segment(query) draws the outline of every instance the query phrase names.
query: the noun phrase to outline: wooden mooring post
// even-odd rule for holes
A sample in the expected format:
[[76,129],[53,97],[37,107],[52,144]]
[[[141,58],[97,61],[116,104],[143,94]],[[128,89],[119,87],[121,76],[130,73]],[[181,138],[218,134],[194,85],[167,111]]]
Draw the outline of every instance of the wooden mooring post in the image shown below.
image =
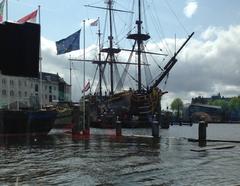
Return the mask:
[[155,138],[159,138],[159,123],[157,119],[156,115],[154,115],[152,121],[152,136]]
[[207,141],[206,140],[207,136],[207,132],[206,129],[208,125],[206,121],[202,120],[199,122],[198,132],[198,136],[199,146],[206,146]]
[[81,133],[81,132],[83,129],[82,115],[83,115],[79,108],[77,107],[76,106],[73,110],[73,117],[72,121],[73,125],[72,132],[73,135]]
[[121,127],[122,122],[119,120],[119,116],[117,116],[116,119],[116,136],[122,136],[122,125]]
[[83,133],[85,136],[90,136],[90,119],[89,114],[85,114],[85,123]]

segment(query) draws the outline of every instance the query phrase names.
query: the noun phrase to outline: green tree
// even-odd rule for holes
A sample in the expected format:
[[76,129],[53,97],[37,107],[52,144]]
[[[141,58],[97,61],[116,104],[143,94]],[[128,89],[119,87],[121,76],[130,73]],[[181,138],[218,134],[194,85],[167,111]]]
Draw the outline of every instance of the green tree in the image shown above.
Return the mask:
[[221,106],[223,110],[228,110],[229,108],[229,104],[226,100],[218,99],[216,100],[212,100],[208,102],[209,105],[220,106]]
[[172,101],[171,106],[171,110],[173,110],[177,115],[178,119],[183,110],[183,103],[181,99],[180,98],[176,98]]
[[230,102],[229,100],[229,106],[231,110],[235,110],[240,109],[240,96],[236,97],[231,98]]
[[209,105],[220,106],[221,106],[222,110],[222,121],[228,121],[230,113],[230,110],[229,101],[227,101],[222,99],[218,99],[216,100],[212,100],[208,102]]

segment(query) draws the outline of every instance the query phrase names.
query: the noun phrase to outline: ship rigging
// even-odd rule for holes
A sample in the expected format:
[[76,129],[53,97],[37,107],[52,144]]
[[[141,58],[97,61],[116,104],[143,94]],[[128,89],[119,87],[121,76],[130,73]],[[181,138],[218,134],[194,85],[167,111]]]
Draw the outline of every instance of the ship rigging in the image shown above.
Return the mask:
[[[97,60],[83,60],[97,64],[97,68],[99,71],[99,82],[97,86],[95,95],[89,95],[88,98],[90,101],[88,105],[89,113],[92,122],[95,123],[99,120],[98,116],[104,114],[107,110],[111,110],[128,123],[131,121],[133,116],[137,116],[139,121],[147,123],[152,116],[157,113],[160,118],[161,106],[160,102],[163,94],[166,93],[158,88],[159,84],[166,78],[177,61],[176,57],[188,42],[194,34],[194,32],[189,35],[187,39],[178,50],[170,59],[162,69],[158,64],[158,67],[162,70],[157,77],[153,80],[150,69],[150,65],[147,59],[147,55],[159,55],[164,57],[168,56],[163,53],[149,52],[145,50],[145,43],[151,38],[149,33],[144,33],[143,28],[142,11],[143,13],[142,5],[145,2],[141,0],[137,0],[137,15],[136,26],[133,27],[137,29],[135,33],[127,32],[127,39],[134,40],[131,49],[121,49],[113,45],[115,42],[113,34],[113,28],[116,28],[114,22],[115,18],[113,13],[116,12],[132,14],[134,12],[114,8],[113,0],[106,0],[106,8],[90,5],[86,5],[87,7],[103,9],[107,11],[109,18],[109,26],[108,47],[102,47],[100,41],[101,32],[100,31],[100,25],[98,30],[99,42],[99,51]],[[106,67],[109,66],[110,72],[110,90],[108,95],[103,96],[102,91],[102,80],[104,83],[106,88],[105,92],[108,91],[108,84],[106,80]],[[135,91],[132,87],[124,91],[124,88],[127,75],[137,83],[137,88]],[[116,56],[121,56],[122,51],[130,52],[127,62],[120,62]],[[136,78],[129,72],[130,66],[137,66],[137,76]],[[117,67],[119,65],[125,65],[121,75]],[[145,73],[145,85],[143,82],[143,66]],[[136,57],[133,63],[134,53]],[[118,81],[114,85],[114,79]],[[102,54],[105,54],[103,59]],[[131,29],[132,32],[135,29]],[[83,61],[78,59],[76,60]]]

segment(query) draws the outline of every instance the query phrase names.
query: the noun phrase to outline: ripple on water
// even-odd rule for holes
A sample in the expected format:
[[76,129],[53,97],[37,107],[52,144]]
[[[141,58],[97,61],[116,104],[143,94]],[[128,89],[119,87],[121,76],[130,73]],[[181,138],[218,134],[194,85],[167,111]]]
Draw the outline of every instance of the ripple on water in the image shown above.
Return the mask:
[[[161,138],[156,141],[148,138],[132,137],[115,138],[106,134],[106,131],[94,129],[96,133],[89,139],[73,140],[69,135],[61,134],[52,134],[45,138],[34,140],[20,140],[18,141],[10,139],[1,142],[0,155],[0,184],[14,185],[17,177],[20,184],[24,185],[100,185],[162,185],[166,186],[171,185],[235,185],[239,184],[240,156],[240,147],[236,146],[234,149],[216,150],[212,150],[204,152],[193,152],[189,150],[197,147],[198,143],[188,142],[186,138],[195,135],[197,127],[174,127],[167,130],[161,131]],[[138,129],[133,131],[128,129],[122,130],[129,135],[134,134],[152,134],[148,129]],[[218,131],[221,137],[221,131],[227,130],[225,125],[222,130],[212,126],[211,128]],[[213,136],[210,131],[210,137],[217,137],[215,132]],[[236,131],[234,131],[233,140],[235,140]],[[218,143],[210,143],[207,145],[215,145]],[[232,130],[237,130],[235,125]],[[186,132],[182,133],[183,129]]]

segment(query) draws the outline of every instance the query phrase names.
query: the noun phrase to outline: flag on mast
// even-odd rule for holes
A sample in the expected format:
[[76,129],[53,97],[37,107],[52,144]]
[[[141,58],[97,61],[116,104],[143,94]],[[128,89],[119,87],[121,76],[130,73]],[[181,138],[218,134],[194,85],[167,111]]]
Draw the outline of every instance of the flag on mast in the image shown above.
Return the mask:
[[22,23],[29,22],[36,23],[36,20],[38,9],[29,14],[18,20],[17,23]]
[[0,23],[3,22],[3,14],[5,2],[5,0],[2,0],[0,3]]
[[57,54],[58,55],[70,52],[76,50],[80,49],[79,45],[80,35],[81,29],[79,30],[66,38],[58,41],[56,42]]
[[89,26],[98,26],[98,23],[99,19],[98,18],[89,24],[91,25]]

